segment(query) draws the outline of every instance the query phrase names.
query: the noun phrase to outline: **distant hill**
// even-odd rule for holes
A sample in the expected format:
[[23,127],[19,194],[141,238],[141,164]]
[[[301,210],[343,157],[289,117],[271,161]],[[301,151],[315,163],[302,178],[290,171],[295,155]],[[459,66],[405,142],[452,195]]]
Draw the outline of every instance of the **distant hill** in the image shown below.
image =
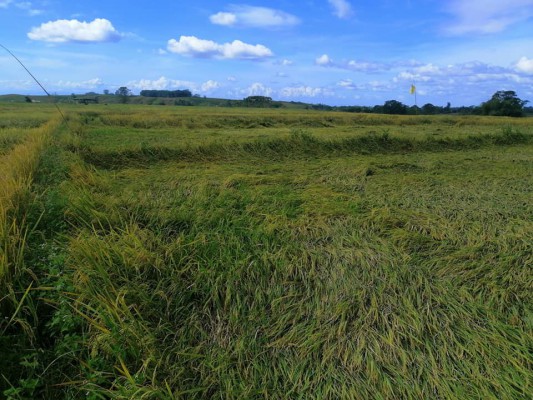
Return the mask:
[[[238,100],[217,98],[199,97],[191,97],[172,98],[137,96],[128,96],[125,101],[129,104],[162,105],[175,106],[196,106],[219,107],[252,107],[243,100]],[[98,94],[68,95],[54,95],[50,96],[38,95],[24,95],[10,94],[8,95],[0,95],[0,102],[4,102],[25,103],[27,96],[32,100],[44,103],[83,103],[86,99],[91,103],[94,99],[99,104],[119,104],[124,102],[123,96]],[[260,106],[263,108],[285,108],[304,109],[315,108],[316,105],[300,102],[271,101],[268,105]]]

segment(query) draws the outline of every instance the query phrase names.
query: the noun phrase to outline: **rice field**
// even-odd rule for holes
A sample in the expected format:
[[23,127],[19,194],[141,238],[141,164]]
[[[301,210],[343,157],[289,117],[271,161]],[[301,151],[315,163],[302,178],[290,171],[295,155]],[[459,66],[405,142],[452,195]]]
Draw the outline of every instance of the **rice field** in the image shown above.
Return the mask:
[[[0,387],[7,398],[176,399],[528,399],[533,391],[533,201],[533,125],[529,119],[446,116],[390,116],[309,111],[138,106],[66,106],[69,127],[41,119],[41,115],[56,115],[41,104],[33,122],[24,121],[25,109],[0,105],[13,122],[0,127],[0,160],[7,160],[40,129],[50,129],[49,139],[37,151],[39,163],[31,166],[31,183],[22,202],[14,203],[19,219],[8,218],[4,224],[25,232],[19,245],[17,266],[6,260],[3,281],[6,295],[1,297],[0,346],[5,357]],[[12,251],[10,238],[3,247]]]

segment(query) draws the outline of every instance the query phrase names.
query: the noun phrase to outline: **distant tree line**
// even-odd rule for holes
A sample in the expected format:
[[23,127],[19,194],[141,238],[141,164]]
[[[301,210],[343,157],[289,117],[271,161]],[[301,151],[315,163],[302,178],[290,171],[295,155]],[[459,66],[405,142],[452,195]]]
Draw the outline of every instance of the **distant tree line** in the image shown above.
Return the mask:
[[193,95],[191,91],[187,89],[183,90],[142,90],[140,93],[141,96],[146,97],[154,97],[175,98],[192,97]]
[[364,113],[375,113],[405,115],[423,115],[446,114],[452,113],[456,114],[473,115],[484,115],[501,116],[520,117],[530,110],[525,107],[528,101],[519,99],[514,91],[498,91],[487,101],[478,106],[468,106],[454,107],[448,102],[446,106],[436,106],[430,103],[425,104],[421,107],[415,106],[408,106],[396,100],[388,100],[382,105],[378,105],[369,107],[365,106],[343,106],[333,107],[320,104],[311,106],[310,108],[322,110],[335,110],[347,112]]
[[[497,91],[490,99],[478,106],[470,106],[452,107],[449,102],[444,106],[437,106],[430,103],[424,104],[421,108],[415,105],[409,106],[397,100],[387,100],[383,105],[367,106],[332,106],[321,104],[310,104],[292,101],[288,103],[308,109],[357,113],[373,113],[386,114],[409,115],[457,114],[470,115],[482,115],[520,117],[533,112],[533,107],[525,107],[529,101],[520,99],[514,91]],[[222,103],[216,101],[216,105],[228,107],[239,106],[263,108],[276,108],[285,107],[287,103],[275,101],[269,96],[248,96],[242,100],[226,100]],[[193,95],[189,89],[183,90],[141,90],[140,95],[144,97],[161,98],[200,98],[197,94]],[[127,103],[132,93],[127,87],[121,87],[113,93],[120,98],[122,103]],[[200,104],[187,100],[175,100],[174,105],[191,106]],[[104,90],[104,94],[111,94],[108,90]],[[97,95],[91,92],[87,94]],[[26,101],[32,100],[26,97]],[[168,104],[165,102],[157,104]]]

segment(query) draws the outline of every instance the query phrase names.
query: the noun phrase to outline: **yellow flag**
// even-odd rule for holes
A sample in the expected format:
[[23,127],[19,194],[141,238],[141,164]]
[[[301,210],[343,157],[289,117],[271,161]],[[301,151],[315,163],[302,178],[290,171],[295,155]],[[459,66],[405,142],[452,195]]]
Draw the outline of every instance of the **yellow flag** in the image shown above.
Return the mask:
[[415,94],[416,92],[416,88],[414,84],[412,84],[410,90],[410,94]]

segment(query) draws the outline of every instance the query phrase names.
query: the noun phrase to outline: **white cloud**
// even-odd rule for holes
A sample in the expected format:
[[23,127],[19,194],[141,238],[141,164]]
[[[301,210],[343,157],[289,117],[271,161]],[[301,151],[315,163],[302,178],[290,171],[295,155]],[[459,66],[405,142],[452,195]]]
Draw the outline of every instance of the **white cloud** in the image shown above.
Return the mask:
[[344,19],[348,18],[353,14],[353,10],[351,5],[348,1],[344,0],[328,0],[329,4],[330,3],[334,10],[334,15],[338,17],[339,18]]
[[377,63],[362,61],[350,60],[346,66],[346,68],[354,71],[363,72],[373,72],[384,71],[390,69],[386,64]]
[[515,68],[520,72],[522,72],[528,74],[533,74],[533,59],[528,59],[527,57],[523,57],[516,63]]
[[323,54],[323,55],[319,57],[315,60],[315,64],[317,65],[324,66],[328,66],[333,64],[333,61],[327,54]]
[[266,96],[271,97],[273,93],[273,89],[268,87],[267,87],[261,83],[256,82],[252,84],[247,88],[242,90],[241,89],[241,93],[247,96]]
[[192,91],[201,92],[209,92],[218,89],[222,86],[220,83],[214,80],[209,80],[200,84],[190,81],[170,79],[162,75],[160,78],[153,80],[147,79],[143,79],[127,82],[126,86],[131,89],[138,91],[143,90],[174,90],[178,89],[183,90],[187,89]]
[[238,81],[237,80],[237,78],[233,76],[228,76],[227,79],[227,81],[232,82]]
[[281,97],[287,98],[298,97],[309,97],[326,96],[330,96],[335,94],[331,89],[323,88],[319,88],[307,86],[299,86],[297,87],[287,87],[283,88],[280,92]]
[[27,11],[29,16],[36,16],[41,14],[45,11],[33,8],[33,6],[31,2],[19,2],[15,3],[15,6],[23,10]]
[[207,92],[220,88],[221,84],[216,81],[212,80],[209,80],[205,82],[200,86],[200,90],[203,92]]
[[447,5],[447,10],[455,17],[455,21],[444,28],[444,32],[451,35],[460,35],[476,33],[487,34],[501,32],[510,26],[519,22],[527,20],[533,16],[533,0],[508,0],[504,1],[498,0],[451,0]]
[[140,90],[160,90],[181,89],[185,89],[194,90],[198,87],[194,82],[188,81],[177,80],[169,79],[163,76],[155,80],[143,79],[135,81],[130,81],[125,85],[131,89]]
[[343,88],[350,89],[354,89],[358,88],[358,85],[354,83],[351,79],[345,79],[338,82],[337,85]]
[[104,83],[102,79],[98,78],[94,78],[89,80],[83,81],[65,81],[59,80],[54,86],[65,89],[94,89],[100,86]]
[[390,70],[393,66],[387,64],[381,63],[362,61],[352,60],[348,61],[336,62],[332,59],[326,54],[325,54],[315,59],[315,64],[321,66],[338,68],[352,71],[369,73],[373,73],[386,71]]
[[0,1],[0,8],[8,8],[8,7],[12,2],[12,0],[2,0],[4,1]]
[[293,64],[293,61],[287,60],[289,59],[285,59],[281,61],[281,65],[284,66],[289,66]]
[[219,12],[210,16],[210,21],[214,24],[229,26],[253,27],[266,28],[273,28],[291,26],[296,25],[300,22],[298,18],[283,11],[264,7],[259,7],[244,5],[235,5],[230,8],[230,12]]
[[524,71],[520,73],[517,66],[506,68],[476,61],[458,64],[440,65],[428,64],[419,66],[399,72],[397,76],[392,79],[392,84],[398,87],[409,87],[413,81],[417,84],[418,94],[426,93],[433,96],[455,96],[460,93],[467,97],[472,93],[489,93],[499,90],[506,89],[519,91],[521,86],[526,87],[533,84],[533,77],[526,76]]
[[33,40],[56,43],[75,42],[82,42],[86,43],[97,42],[108,42],[120,40],[121,36],[113,26],[109,20],[98,18],[91,22],[81,22],[75,19],[71,20],[58,20],[45,23],[38,27],[34,27],[28,34],[28,37]]
[[269,57],[273,55],[272,51],[263,45],[253,45],[245,43],[239,40],[235,40],[230,43],[219,44],[213,41],[200,39],[194,36],[181,36],[179,40],[171,39],[168,42],[167,49],[173,53],[199,58],[239,59],[261,59]]
[[220,12],[218,13],[210,16],[210,21],[214,24],[220,25],[229,26],[235,25],[237,21],[237,17],[235,14],[226,12]]

